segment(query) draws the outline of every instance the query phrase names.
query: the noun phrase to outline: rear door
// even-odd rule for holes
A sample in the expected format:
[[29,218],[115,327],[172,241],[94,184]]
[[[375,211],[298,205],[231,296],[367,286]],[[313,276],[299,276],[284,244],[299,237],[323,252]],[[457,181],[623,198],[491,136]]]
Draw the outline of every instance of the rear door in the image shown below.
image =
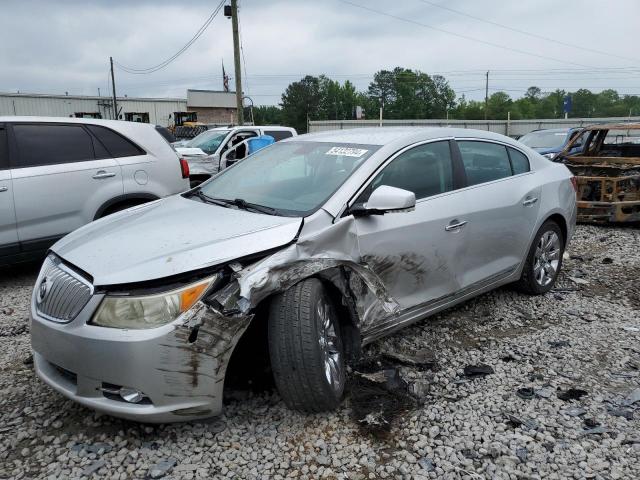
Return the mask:
[[528,250],[532,231],[536,224],[540,199],[541,188],[536,182],[535,175],[530,170],[528,157],[521,151],[497,142],[477,140],[458,140],[457,144],[459,148],[469,186],[465,190],[468,208],[464,216],[466,223],[467,235],[461,260],[461,287],[473,289],[485,286],[514,272],[522,261]]
[[14,254],[19,251],[18,242],[13,195],[13,188],[11,174],[9,167],[9,158],[7,138],[7,130],[5,124],[0,124],[0,257],[7,255]]
[[45,248],[58,238],[93,220],[100,206],[123,193],[121,169],[114,159],[110,158],[103,145],[81,124],[41,123],[14,123],[11,127],[11,168],[13,183],[18,236],[24,250],[34,250]]
[[453,163],[449,141],[445,140],[415,146],[401,153],[380,171],[357,198],[356,203],[365,203],[373,190],[383,184],[415,192],[416,204],[414,211],[390,213],[356,218],[356,224],[361,257],[380,278],[388,291],[398,302],[403,310],[443,300],[454,294],[459,287],[458,277],[460,254],[467,232],[462,228],[447,228],[451,225],[457,224],[467,210],[462,192],[456,190],[459,185],[457,169]]

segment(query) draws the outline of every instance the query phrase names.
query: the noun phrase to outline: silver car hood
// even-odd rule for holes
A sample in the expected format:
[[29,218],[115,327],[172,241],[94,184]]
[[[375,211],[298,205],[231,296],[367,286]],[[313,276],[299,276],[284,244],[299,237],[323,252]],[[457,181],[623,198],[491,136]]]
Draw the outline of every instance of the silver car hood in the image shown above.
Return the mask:
[[234,259],[286,245],[294,239],[300,228],[302,218],[272,216],[213,205],[175,195],[112,215],[84,226],[61,239],[51,248],[57,255],[91,275],[95,285],[109,285],[138,282],[162,278],[230,261]]

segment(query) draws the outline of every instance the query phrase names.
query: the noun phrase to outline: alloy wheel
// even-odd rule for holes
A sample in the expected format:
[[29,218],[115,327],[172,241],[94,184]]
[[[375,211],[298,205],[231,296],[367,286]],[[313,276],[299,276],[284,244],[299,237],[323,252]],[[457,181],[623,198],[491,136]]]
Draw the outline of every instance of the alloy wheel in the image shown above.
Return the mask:
[[551,230],[547,230],[541,237],[536,247],[534,258],[534,276],[536,281],[540,286],[545,287],[549,285],[554,280],[557,273],[560,261],[561,249],[561,243],[558,234]]

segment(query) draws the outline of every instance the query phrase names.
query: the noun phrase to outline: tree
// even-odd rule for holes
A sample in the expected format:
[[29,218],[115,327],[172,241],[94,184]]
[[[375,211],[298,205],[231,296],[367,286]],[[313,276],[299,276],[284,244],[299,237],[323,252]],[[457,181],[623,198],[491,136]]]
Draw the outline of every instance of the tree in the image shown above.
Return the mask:
[[489,97],[488,102],[488,119],[507,119],[508,113],[510,111],[513,109],[513,102],[509,95],[505,92],[499,91],[494,93]]
[[438,76],[430,77],[427,73],[399,67],[395,67],[393,71],[383,70],[376,73],[368,88],[367,93],[370,105],[377,111],[382,103],[384,107],[384,117],[394,119],[442,118],[446,116],[447,111],[455,106],[455,94],[444,77]]
[[282,96],[281,102],[283,122],[287,125],[294,127],[300,133],[307,133],[308,120],[325,119],[321,117],[321,92],[320,87],[321,79],[317,77],[307,75],[299,81],[291,83],[286,89]]
[[279,125],[283,123],[283,115],[282,111],[279,107],[271,105],[273,106],[257,106],[253,108],[254,119],[255,125]]

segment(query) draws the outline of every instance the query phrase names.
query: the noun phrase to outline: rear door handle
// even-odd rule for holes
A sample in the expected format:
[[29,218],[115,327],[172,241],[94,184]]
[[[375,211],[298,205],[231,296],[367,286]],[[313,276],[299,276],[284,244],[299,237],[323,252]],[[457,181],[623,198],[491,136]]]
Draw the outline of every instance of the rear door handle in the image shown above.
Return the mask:
[[529,206],[535,204],[538,200],[538,198],[536,197],[527,197],[523,202],[523,206]]
[[468,221],[463,221],[453,220],[450,224],[445,227],[446,232],[447,231],[454,231],[466,225]]
[[104,170],[101,170],[91,177],[94,179],[101,179],[114,177],[117,173],[109,172],[108,172]]
[[8,191],[8,187],[6,186],[1,186],[0,188],[0,192],[4,192]]

